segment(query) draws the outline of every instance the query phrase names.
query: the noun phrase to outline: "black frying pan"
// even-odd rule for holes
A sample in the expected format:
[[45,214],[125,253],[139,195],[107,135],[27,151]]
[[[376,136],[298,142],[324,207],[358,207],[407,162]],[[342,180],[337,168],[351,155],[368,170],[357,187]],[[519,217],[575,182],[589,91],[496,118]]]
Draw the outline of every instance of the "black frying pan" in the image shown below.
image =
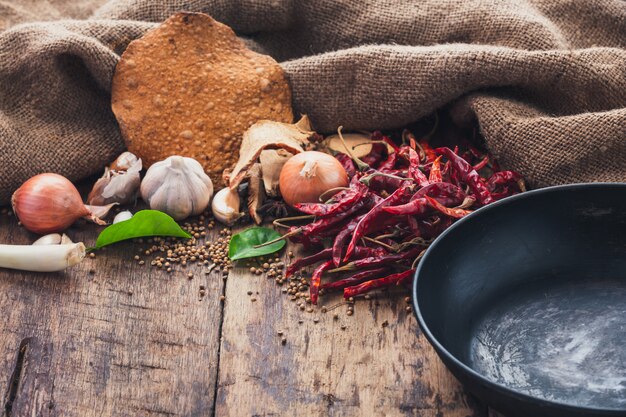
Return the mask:
[[423,258],[417,271],[413,292],[413,303],[422,330],[449,369],[470,391],[507,416],[533,417],[548,416],[626,416],[626,184],[580,184],[540,189],[506,199],[481,209],[454,224],[434,242]]

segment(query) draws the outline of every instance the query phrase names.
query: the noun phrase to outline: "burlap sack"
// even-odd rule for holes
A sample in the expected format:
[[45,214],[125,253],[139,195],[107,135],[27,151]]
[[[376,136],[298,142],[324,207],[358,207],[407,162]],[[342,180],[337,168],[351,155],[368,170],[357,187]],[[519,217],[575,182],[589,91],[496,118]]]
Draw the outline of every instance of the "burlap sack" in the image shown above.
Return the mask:
[[0,27],[10,27],[0,35],[0,200],[5,203],[14,189],[29,176],[44,171],[59,172],[74,180],[98,172],[124,147],[109,105],[110,80],[119,55],[129,42],[177,10],[202,11],[233,27],[238,33],[251,39],[250,44],[281,61],[292,85],[295,110],[309,114],[320,131],[332,131],[340,124],[348,128],[398,128],[450,103],[456,123],[478,123],[488,145],[505,166],[521,172],[537,186],[580,181],[626,181],[626,2],[619,0],[469,0],[459,1],[425,0],[366,1],[360,0],[112,0],[87,19],[13,25],[22,20],[84,16],[93,0],[78,8],[75,0],[23,0],[0,4],[3,13]]

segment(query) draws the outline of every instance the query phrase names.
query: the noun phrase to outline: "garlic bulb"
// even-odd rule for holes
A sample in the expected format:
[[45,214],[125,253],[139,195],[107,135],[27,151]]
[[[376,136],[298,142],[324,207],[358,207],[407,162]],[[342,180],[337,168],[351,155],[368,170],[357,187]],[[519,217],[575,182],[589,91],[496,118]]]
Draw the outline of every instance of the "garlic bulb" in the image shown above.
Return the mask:
[[230,226],[236,222],[240,218],[244,216],[244,213],[240,212],[240,198],[238,193],[227,187],[222,189],[215,194],[212,204],[212,211],[215,218],[222,223],[228,226]]
[[213,185],[211,180],[197,161],[191,158],[179,156],[172,156],[154,164],[148,169],[140,187],[141,198],[153,209],[165,212],[177,220],[181,220],[190,216],[202,213],[207,207],[213,194]]

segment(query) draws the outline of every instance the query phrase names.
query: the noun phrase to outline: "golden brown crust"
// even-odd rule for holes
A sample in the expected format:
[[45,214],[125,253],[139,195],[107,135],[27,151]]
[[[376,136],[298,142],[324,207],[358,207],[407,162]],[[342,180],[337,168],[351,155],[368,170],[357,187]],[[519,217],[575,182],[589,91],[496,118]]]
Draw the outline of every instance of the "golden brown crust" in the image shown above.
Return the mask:
[[250,51],[230,28],[216,21],[207,15],[198,13],[178,13],[128,46],[116,68],[112,85],[112,107],[128,149],[142,159],[146,167],[167,157],[176,154],[195,158],[201,163],[215,184],[222,184],[221,174],[224,169],[233,167],[238,158],[243,132],[258,120],[266,119],[290,123],[294,120],[291,105],[291,92],[283,70],[273,58]]

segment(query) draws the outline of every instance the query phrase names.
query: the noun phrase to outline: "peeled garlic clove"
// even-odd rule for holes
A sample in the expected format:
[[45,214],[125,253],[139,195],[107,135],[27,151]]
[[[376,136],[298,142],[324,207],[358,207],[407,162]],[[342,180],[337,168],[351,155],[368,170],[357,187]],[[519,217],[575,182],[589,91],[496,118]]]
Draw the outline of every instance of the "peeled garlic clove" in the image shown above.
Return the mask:
[[60,244],[64,245],[66,244],[70,244],[74,243],[66,234],[62,234],[61,239],[61,240]]
[[244,216],[244,213],[239,211],[240,205],[240,198],[238,193],[227,187],[217,192],[214,197],[211,208],[215,218],[222,223],[229,226],[233,225],[237,220]]
[[36,246],[39,245],[55,245],[59,244],[63,245],[68,244],[73,244],[72,240],[65,234],[52,233],[41,237],[31,244]]
[[114,224],[131,219],[133,216],[133,214],[129,211],[121,211],[123,212],[119,212],[114,218],[113,223]]
[[51,245],[60,244],[62,239],[61,235],[57,233],[53,233],[51,234],[45,235],[41,237],[31,244],[34,245]]
[[195,159],[179,156],[172,156],[162,161],[153,164],[148,170],[141,184],[140,191],[141,197],[152,209],[165,212],[178,221],[190,216],[201,214],[208,206],[213,193],[213,184],[201,165]]

